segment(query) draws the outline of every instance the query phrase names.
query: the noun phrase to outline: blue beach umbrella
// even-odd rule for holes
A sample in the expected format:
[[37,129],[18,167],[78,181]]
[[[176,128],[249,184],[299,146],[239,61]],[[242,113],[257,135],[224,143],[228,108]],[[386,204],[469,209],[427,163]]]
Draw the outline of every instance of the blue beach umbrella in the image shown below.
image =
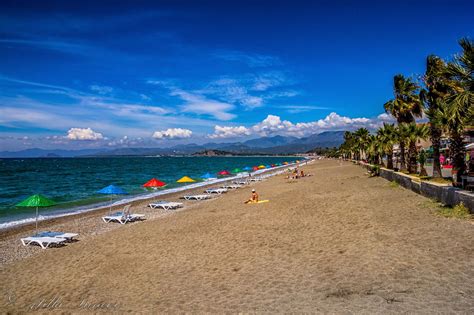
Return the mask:
[[250,171],[253,169],[251,167],[247,166],[242,169],[245,171]]
[[208,172],[204,174],[199,178],[206,179],[215,178],[215,176],[211,174]]
[[[121,188],[117,186],[113,185],[110,185],[106,187],[98,191],[99,192],[97,193],[110,195],[110,201],[112,204],[112,201],[113,195],[128,194],[128,193]],[[109,212],[110,213],[112,205],[110,203]]]
[[271,165],[266,165],[265,167],[268,169],[272,167]]

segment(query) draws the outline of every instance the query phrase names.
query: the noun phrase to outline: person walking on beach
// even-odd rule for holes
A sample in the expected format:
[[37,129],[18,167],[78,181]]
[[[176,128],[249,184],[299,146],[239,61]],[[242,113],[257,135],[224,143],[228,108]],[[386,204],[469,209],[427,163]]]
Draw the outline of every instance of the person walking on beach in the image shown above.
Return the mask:
[[258,194],[257,194],[255,189],[252,189],[252,191],[251,198],[244,203],[258,203],[259,199],[259,198]]

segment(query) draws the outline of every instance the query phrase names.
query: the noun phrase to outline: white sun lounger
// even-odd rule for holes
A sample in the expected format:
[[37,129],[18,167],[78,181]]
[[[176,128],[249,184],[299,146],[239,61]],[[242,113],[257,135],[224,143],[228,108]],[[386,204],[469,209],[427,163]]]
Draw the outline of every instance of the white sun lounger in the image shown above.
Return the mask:
[[225,185],[221,186],[221,188],[226,189],[237,189],[241,187],[243,185],[239,185],[235,184],[236,185]]
[[76,237],[79,235],[76,233],[68,233],[58,232],[46,231],[42,231],[32,236],[35,237],[45,237],[62,238],[68,240],[66,241],[71,241]]
[[220,194],[225,193],[229,190],[222,188],[218,188],[216,189],[208,189],[204,192],[206,193],[211,194]]
[[148,206],[152,208],[152,209],[161,208],[165,210],[176,209],[183,206],[183,203],[175,202],[171,202],[161,201],[163,202],[151,203]]
[[210,199],[212,196],[208,194],[202,194],[200,195],[191,195],[183,196],[184,199],[189,200],[201,200]]
[[242,185],[240,186],[244,185],[247,185],[248,183],[248,181],[244,181],[242,180],[240,181],[234,181],[231,183],[238,185]]
[[111,215],[106,216],[102,217],[103,221],[107,223],[115,221],[120,223],[121,224],[125,224],[128,222],[132,222],[143,218],[146,216],[143,214],[127,214],[123,212],[118,212]]
[[21,243],[25,246],[32,244],[37,244],[43,249],[49,248],[48,247],[53,244],[58,245],[63,243],[67,241],[66,240],[65,238],[53,237],[40,237],[30,236],[32,237],[21,238]]

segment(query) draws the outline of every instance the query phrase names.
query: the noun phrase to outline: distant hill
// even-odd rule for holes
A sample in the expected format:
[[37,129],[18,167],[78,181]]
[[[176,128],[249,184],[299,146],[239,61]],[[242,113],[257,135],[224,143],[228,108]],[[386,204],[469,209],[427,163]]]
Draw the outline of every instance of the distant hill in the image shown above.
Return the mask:
[[243,144],[248,147],[257,148],[265,148],[279,146],[289,144],[299,139],[295,137],[289,137],[281,136],[277,135],[279,136],[269,137],[265,137],[249,140],[244,142]]
[[31,148],[33,149],[28,149],[14,152],[6,151],[0,152],[0,158],[31,158],[46,157],[50,158],[67,157],[77,157],[96,154],[105,150],[103,149],[95,149],[73,150],[51,150],[35,148]]
[[215,151],[222,151],[231,154],[286,154],[303,153],[311,150],[315,148],[337,147],[343,143],[343,139],[344,131],[328,131],[302,138],[278,136],[270,137],[263,137],[242,142],[226,143],[208,143],[200,145],[194,144],[178,145],[168,148],[119,148],[111,150],[76,150],[78,151],[32,149],[15,152],[0,152],[0,157],[43,157],[52,156],[59,157],[102,156],[145,156],[168,155],[190,155],[199,152],[214,150]]

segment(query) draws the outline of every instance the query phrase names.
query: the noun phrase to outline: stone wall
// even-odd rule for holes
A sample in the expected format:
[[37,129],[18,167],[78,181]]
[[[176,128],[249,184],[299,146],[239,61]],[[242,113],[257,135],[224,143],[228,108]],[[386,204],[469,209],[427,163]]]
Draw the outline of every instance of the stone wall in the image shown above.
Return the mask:
[[[405,188],[427,197],[435,200],[447,206],[454,206],[462,202],[467,207],[471,213],[474,213],[474,193],[450,186],[450,185],[434,183],[420,180],[419,178],[384,168],[380,168],[379,176],[390,181],[394,181]],[[368,169],[372,168],[372,165],[359,161],[360,165]]]

